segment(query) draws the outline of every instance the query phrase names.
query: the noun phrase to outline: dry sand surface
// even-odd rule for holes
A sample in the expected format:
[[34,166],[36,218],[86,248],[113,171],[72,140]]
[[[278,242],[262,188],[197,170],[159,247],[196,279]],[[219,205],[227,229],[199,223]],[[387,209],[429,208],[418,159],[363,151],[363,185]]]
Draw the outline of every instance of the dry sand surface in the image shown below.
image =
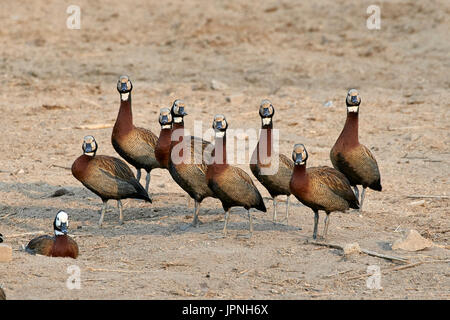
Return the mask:
[[[81,8],[81,30],[71,30],[66,27],[68,2],[2,1],[0,37],[1,128],[0,181],[0,231],[13,249],[13,261],[0,264],[0,280],[8,299],[407,299],[449,299],[449,154],[450,48],[449,27],[450,5],[448,1],[381,1],[381,30],[369,30],[366,25],[368,1],[180,1],[76,1]],[[407,259],[411,265],[406,269],[388,260],[363,254],[344,256],[340,250],[309,244],[313,226],[313,212],[292,197],[289,225],[272,223],[272,203],[266,190],[254,179],[267,204],[268,213],[253,212],[255,232],[250,241],[237,236],[247,232],[248,222],[243,208],[232,209],[228,235],[224,240],[212,237],[221,233],[225,216],[218,200],[207,198],[202,204],[199,228],[181,228],[192,221],[193,207],[186,194],[171,178],[167,171],[153,170],[150,188],[154,204],[133,200],[124,200],[125,225],[119,226],[116,202],[112,200],[102,229],[97,226],[101,201],[73,177],[69,168],[81,152],[82,138],[89,133],[96,137],[100,154],[118,156],[109,141],[120,103],[115,84],[120,74],[128,74],[133,81],[133,123],[159,133],[158,109],[170,106],[173,99],[183,98],[187,105],[186,127],[192,129],[196,120],[207,130],[215,113],[225,113],[231,128],[260,128],[258,108],[261,99],[270,98],[276,109],[274,124],[280,131],[280,151],[290,157],[294,143],[305,143],[309,152],[308,166],[330,165],[329,152],[345,122],[345,94],[350,87],[359,89],[362,99],[360,110],[360,141],[370,148],[380,164],[383,192],[367,191],[362,217],[354,211],[332,214],[327,242],[343,245],[357,241],[362,248]],[[81,247],[78,260],[29,255],[20,249],[39,231],[51,234],[53,218],[60,208],[69,212],[71,234]],[[391,249],[391,245],[407,229],[414,229],[435,244],[430,249],[414,252]],[[76,264],[81,270],[81,290],[66,289],[67,267]],[[372,265],[381,267],[381,290],[367,288],[367,267]],[[59,197],[48,197],[61,187],[73,192]],[[284,203],[280,203],[279,218],[284,217]],[[443,197],[410,198],[414,195]],[[239,166],[250,174],[248,164]],[[211,89],[213,79],[221,85]],[[324,227],[322,214],[318,231]]]

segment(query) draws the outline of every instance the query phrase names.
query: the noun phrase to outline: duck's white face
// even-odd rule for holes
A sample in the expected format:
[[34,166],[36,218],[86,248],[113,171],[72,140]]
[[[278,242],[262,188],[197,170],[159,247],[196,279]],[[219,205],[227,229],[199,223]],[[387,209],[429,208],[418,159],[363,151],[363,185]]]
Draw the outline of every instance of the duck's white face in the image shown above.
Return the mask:
[[162,108],[160,111],[159,122],[161,126],[162,129],[170,129],[172,125],[172,115],[169,108]]
[[183,100],[178,99],[176,100],[175,100],[172,106],[173,119],[174,123],[180,123],[183,121],[183,117],[187,115],[187,114],[185,111],[185,104]]
[[298,165],[302,165],[306,164],[306,161],[308,157],[308,154],[304,145],[302,144],[296,144],[293,149],[292,158],[295,164]]
[[117,85],[117,89],[119,92],[121,96],[121,100],[125,101],[128,100],[129,95],[132,89],[132,84],[128,76],[121,76],[118,81]]
[[64,223],[67,225],[68,225],[68,214],[66,212],[62,211],[60,211],[57,215],[56,220],[56,224],[59,228],[63,222]]
[[225,137],[224,136],[228,125],[226,119],[224,115],[216,115],[214,118],[213,125],[214,126],[212,126],[215,132],[215,136],[219,138]]
[[272,118],[274,114],[274,108],[270,101],[268,100],[263,100],[261,103],[259,111],[260,117],[261,117],[263,126],[270,125],[272,121]]
[[62,211],[59,211],[55,219],[54,225],[55,233],[56,235],[60,235],[67,234],[68,224],[68,215],[66,212]]
[[353,112],[357,113],[359,110],[359,106],[361,102],[361,99],[357,90],[356,89],[352,89],[348,91],[347,98],[346,97],[347,111],[349,112]]
[[94,137],[92,136],[85,136],[84,139],[82,148],[84,153],[87,155],[92,156],[94,156],[97,150],[97,145]]

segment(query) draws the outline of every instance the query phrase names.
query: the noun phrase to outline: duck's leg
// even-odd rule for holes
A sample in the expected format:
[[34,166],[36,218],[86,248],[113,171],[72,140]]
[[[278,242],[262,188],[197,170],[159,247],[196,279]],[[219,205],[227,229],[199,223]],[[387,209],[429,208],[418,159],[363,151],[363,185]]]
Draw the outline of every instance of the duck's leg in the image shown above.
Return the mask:
[[117,200],[117,204],[119,211],[119,223],[122,224],[123,224],[123,206],[121,202],[121,200]]
[[151,176],[150,171],[147,172],[146,180],[146,184],[145,189],[148,194],[148,192],[149,187]]
[[103,202],[101,212],[101,216],[99,222],[99,227],[101,227],[103,222],[105,211],[106,213],[107,205],[107,200],[103,200]]
[[250,239],[252,237],[253,231],[253,221],[252,216],[249,209],[248,211],[247,209],[248,214],[249,224],[249,233],[247,234],[241,235],[236,236],[240,238]]
[[198,217],[199,210],[200,208],[200,203],[198,201],[194,200],[194,218],[192,224],[194,227],[198,227],[199,226],[197,225],[202,223]]
[[359,190],[357,186],[355,186],[357,185],[353,186],[354,192],[357,199],[359,200]]
[[286,225],[288,225],[289,211],[289,201],[290,197],[288,194],[286,201]]
[[137,169],[136,179],[137,179],[139,183],[141,176],[141,169]]
[[367,188],[363,187],[363,191],[362,189],[360,204],[359,211],[362,212],[362,208],[365,196],[365,193],[366,189]]
[[253,233],[253,223],[252,216],[250,212],[250,208],[249,210],[246,211],[248,211],[249,227],[249,238],[251,238]]
[[198,215],[200,207],[200,203],[195,200],[194,201],[194,217],[192,223],[187,225],[182,226],[180,229],[184,231],[190,227],[198,227],[198,225],[202,223],[198,217]]
[[229,220],[230,212],[230,208],[226,211],[225,216],[225,221],[223,231],[224,236],[228,235],[227,234],[227,225]]
[[319,214],[318,210],[314,210],[315,215],[314,218],[314,224],[313,239],[316,240],[317,238],[317,231],[319,219]]
[[229,219],[230,213],[231,208],[229,208],[225,210],[225,220],[224,224],[223,233],[220,235],[209,235],[209,238],[214,239],[222,239],[226,237],[227,235],[227,227]]
[[276,197],[273,197],[273,208],[274,206],[273,215],[273,223],[276,223],[277,217],[277,202]]
[[326,213],[325,221],[324,222],[325,224],[323,234],[323,239],[325,240],[327,233],[330,219],[329,218],[329,213]]

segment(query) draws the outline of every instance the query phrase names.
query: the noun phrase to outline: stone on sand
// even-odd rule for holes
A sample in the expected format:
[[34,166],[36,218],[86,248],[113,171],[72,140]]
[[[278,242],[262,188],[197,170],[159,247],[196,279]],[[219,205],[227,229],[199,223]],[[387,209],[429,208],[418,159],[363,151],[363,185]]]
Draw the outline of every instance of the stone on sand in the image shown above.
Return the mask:
[[343,250],[345,255],[349,255],[355,253],[360,253],[361,251],[361,249],[358,243],[356,242],[354,243],[350,243],[346,244],[343,246]]
[[0,244],[0,262],[8,262],[12,260],[12,247],[6,244]]
[[398,239],[393,243],[392,248],[393,250],[402,249],[408,251],[417,251],[425,249],[433,246],[433,242],[430,240],[423,237],[415,230],[411,229],[405,233],[402,239]]
[[227,89],[227,85],[217,80],[214,79],[212,80],[210,85],[211,89],[216,90],[223,90]]

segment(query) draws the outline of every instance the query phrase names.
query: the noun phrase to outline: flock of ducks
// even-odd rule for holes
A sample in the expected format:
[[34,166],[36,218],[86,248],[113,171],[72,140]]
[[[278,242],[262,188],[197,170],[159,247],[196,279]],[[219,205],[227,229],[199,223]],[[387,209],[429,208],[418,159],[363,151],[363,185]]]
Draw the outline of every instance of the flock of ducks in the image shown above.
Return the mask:
[[[148,192],[151,171],[156,168],[167,169],[173,179],[195,202],[193,221],[190,226],[196,226],[200,223],[199,216],[200,205],[205,198],[212,197],[221,201],[225,214],[223,237],[227,232],[231,207],[243,207],[248,211],[249,233],[246,237],[251,237],[253,231],[252,216],[250,212],[252,208],[266,212],[266,207],[260,193],[249,175],[243,170],[227,163],[226,140],[228,123],[224,115],[215,115],[212,124],[215,134],[214,144],[197,137],[184,135],[184,118],[187,114],[183,100],[175,100],[170,108],[161,108],[159,117],[160,129],[159,137],[146,128],[137,127],[133,124],[131,91],[133,87],[128,76],[120,76],[116,87],[120,95],[120,108],[112,133],[111,142],[115,150],[125,161],[111,156],[97,155],[98,144],[93,136],[85,136],[82,147],[84,153],[75,160],[72,166],[72,175],[87,188],[99,196],[103,203],[99,225],[102,225],[108,200],[117,200],[119,212],[119,222],[123,223],[122,199],[130,198],[153,202]],[[292,160],[282,154],[278,154],[278,171],[272,174],[264,174],[264,170],[271,166],[273,149],[272,132],[275,109],[269,100],[263,100],[259,109],[262,126],[258,143],[253,153],[250,169],[254,176],[267,190],[273,199],[273,221],[277,221],[277,196],[286,195],[286,222],[289,214],[289,198],[291,194],[315,213],[313,239],[317,238],[319,211],[326,212],[323,239],[327,234],[330,213],[336,211],[344,212],[351,208],[361,210],[367,187],[381,192],[380,174],[376,160],[368,148],[358,142],[358,117],[361,100],[358,90],[350,89],[346,97],[347,117],[344,127],[330,153],[330,158],[334,168],[324,166],[307,168],[308,152],[303,144],[293,145]],[[55,237],[43,236],[31,240],[27,246],[26,251],[45,255],[77,258],[79,246],[67,235],[68,214],[60,210],[53,221]],[[140,184],[142,168],[147,172],[145,188]],[[211,160],[204,156],[206,148],[213,150]],[[172,161],[174,151],[184,161]],[[128,163],[137,170],[136,178]],[[363,186],[360,199],[358,185]],[[200,155],[201,161],[193,161]]]

